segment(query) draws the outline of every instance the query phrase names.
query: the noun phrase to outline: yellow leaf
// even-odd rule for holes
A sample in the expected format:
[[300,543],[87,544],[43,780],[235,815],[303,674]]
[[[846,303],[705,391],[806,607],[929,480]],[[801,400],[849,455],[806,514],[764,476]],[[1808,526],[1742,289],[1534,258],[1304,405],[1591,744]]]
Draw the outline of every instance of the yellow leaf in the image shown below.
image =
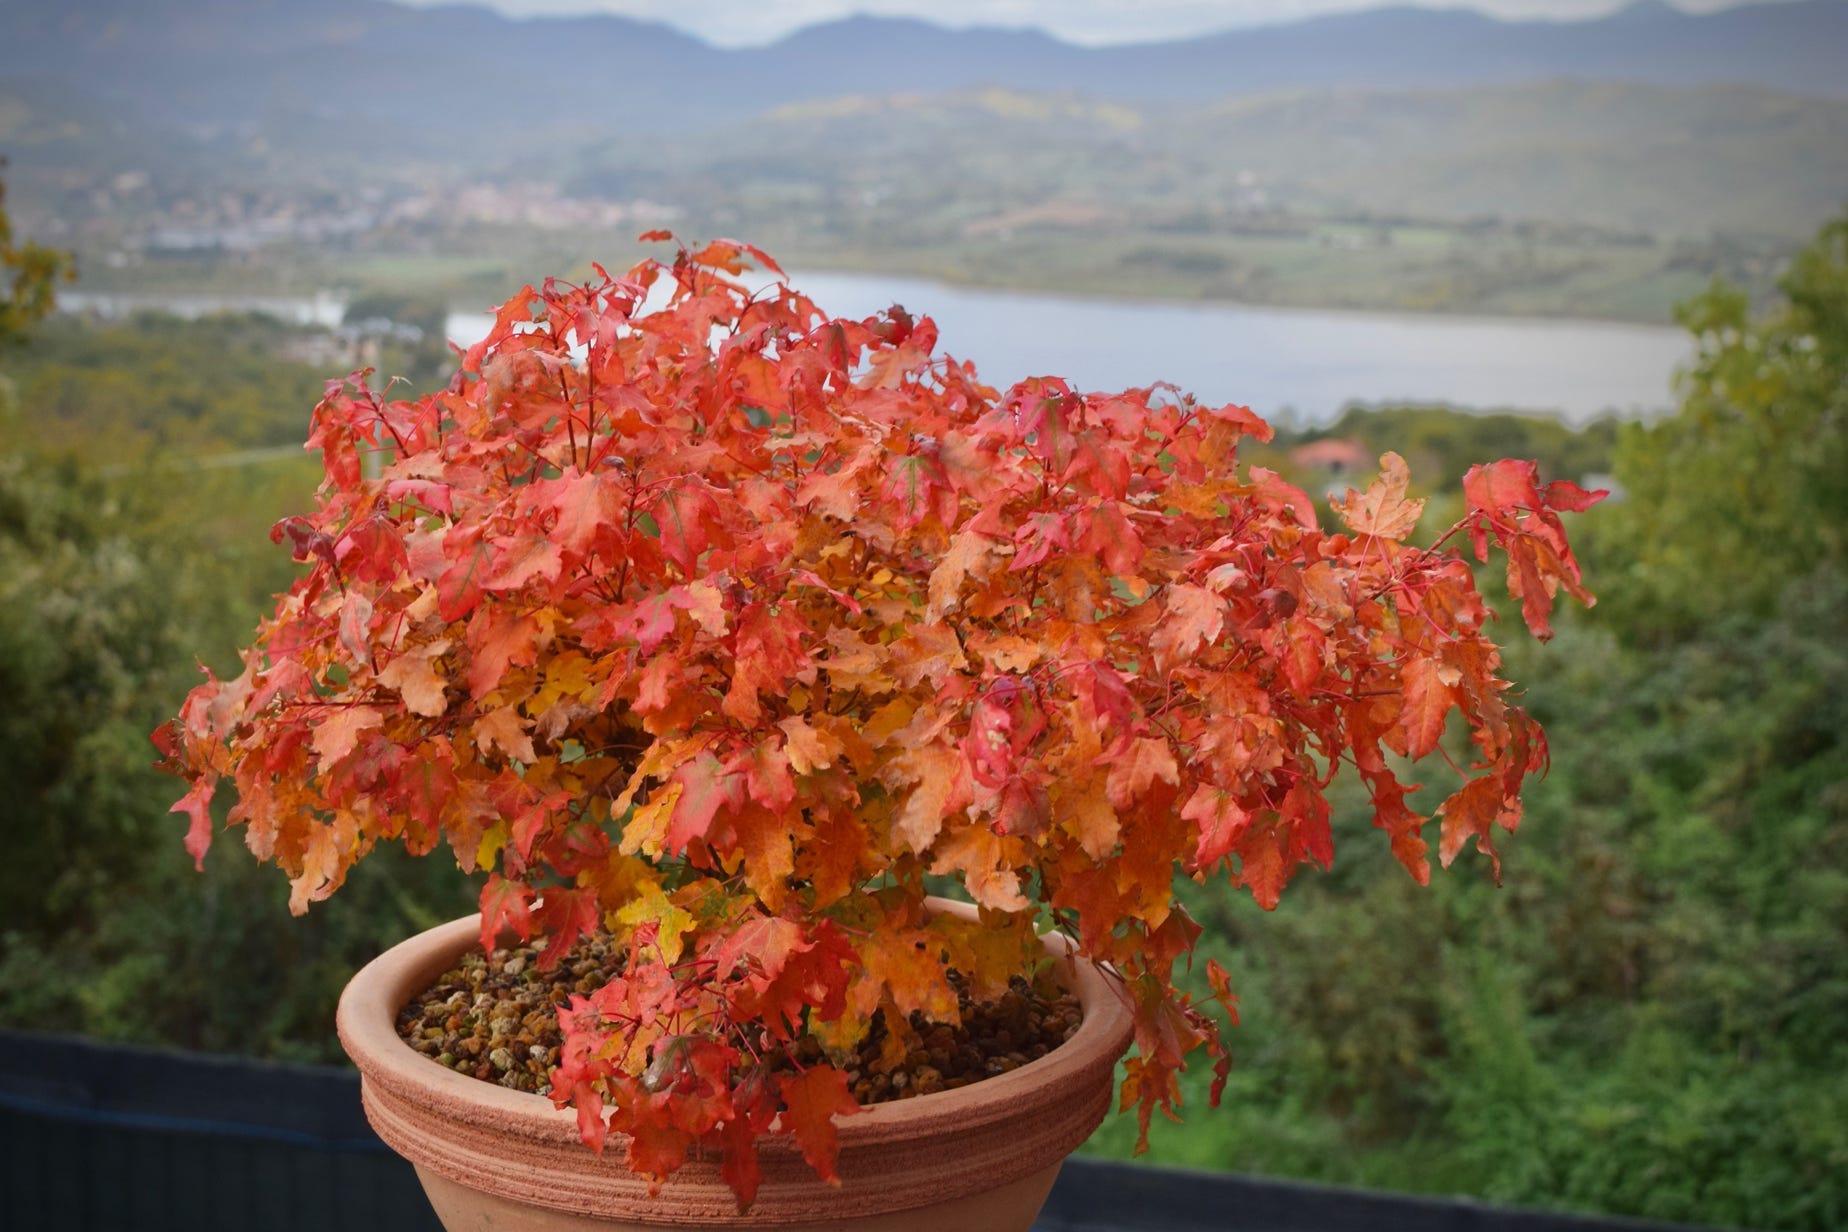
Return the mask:
[[664,963],[671,967],[679,961],[684,951],[684,936],[694,925],[694,918],[665,895],[658,881],[644,880],[635,887],[629,902],[617,912],[617,922],[631,933],[641,925],[652,922],[659,926],[657,943]]
[[475,857],[476,867],[484,871],[493,869],[499,854],[509,840],[510,831],[509,824],[504,818],[496,821],[483,832]]
[[675,782],[663,787],[648,803],[637,807],[624,828],[620,852],[631,855],[640,852],[652,858],[659,858],[663,851],[674,808],[682,792],[682,784]]

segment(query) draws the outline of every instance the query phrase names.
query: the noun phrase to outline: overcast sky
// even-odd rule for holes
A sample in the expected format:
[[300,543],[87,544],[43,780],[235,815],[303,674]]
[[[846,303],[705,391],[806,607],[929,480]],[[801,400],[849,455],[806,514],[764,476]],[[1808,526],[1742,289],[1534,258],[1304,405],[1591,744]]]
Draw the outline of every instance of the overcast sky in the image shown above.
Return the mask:
[[[1094,44],[1182,37],[1240,26],[1275,23],[1317,15],[1380,6],[1380,0],[461,0],[485,4],[509,15],[532,16],[607,12],[665,22],[718,45],[735,46],[766,43],[804,26],[859,13],[917,17],[948,25],[1037,26],[1070,41]],[[1626,0],[1475,0],[1467,5],[1451,4],[1441,7],[1469,7],[1504,17],[1566,19],[1601,16],[1623,6]],[[1710,11],[1735,5],[1741,0],[1676,0],[1677,6],[1689,11]],[[458,3],[454,0],[399,0],[412,4]]]

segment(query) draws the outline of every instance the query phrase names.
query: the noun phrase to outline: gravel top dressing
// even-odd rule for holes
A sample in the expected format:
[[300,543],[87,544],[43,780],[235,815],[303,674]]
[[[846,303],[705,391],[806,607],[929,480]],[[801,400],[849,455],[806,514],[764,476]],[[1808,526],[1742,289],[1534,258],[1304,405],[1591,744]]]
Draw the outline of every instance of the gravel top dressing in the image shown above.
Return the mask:
[[[588,995],[617,972],[621,958],[606,933],[587,934],[549,971],[541,971],[537,960],[544,938],[517,948],[471,953],[398,1014],[397,1031],[417,1051],[458,1072],[510,1088],[546,1096],[563,1041],[555,1010],[574,994]],[[1046,978],[1038,988],[1017,977],[1000,999],[978,1005],[971,1001],[959,976],[951,974],[959,995],[960,1026],[931,1022],[915,1012],[909,1020],[919,1042],[907,1051],[887,1050],[887,1029],[881,1016],[844,1065],[853,1096],[862,1106],[957,1088],[1009,1071],[1047,1054],[1075,1034],[1083,1015],[1078,998]],[[822,1058],[818,1042],[805,1037],[796,1048],[803,1061]]]

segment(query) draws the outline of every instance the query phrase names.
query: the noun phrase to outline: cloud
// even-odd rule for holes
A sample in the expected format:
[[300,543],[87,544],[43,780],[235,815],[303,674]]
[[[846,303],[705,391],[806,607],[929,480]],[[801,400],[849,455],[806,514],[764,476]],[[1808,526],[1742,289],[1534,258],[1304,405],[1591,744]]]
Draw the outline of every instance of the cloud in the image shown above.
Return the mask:
[[[509,16],[537,17],[603,12],[665,23],[721,46],[747,46],[771,42],[805,26],[859,14],[918,18],[949,26],[985,25],[1040,28],[1072,42],[1099,44],[1182,38],[1236,27],[1283,22],[1380,6],[1385,0],[759,0],[477,0]],[[1443,7],[1468,7],[1506,18],[1574,19],[1601,16],[1623,6],[1628,0],[1477,0]],[[1687,11],[1711,11],[1733,5],[1741,0],[1675,0]],[[420,6],[456,0],[398,0]]]

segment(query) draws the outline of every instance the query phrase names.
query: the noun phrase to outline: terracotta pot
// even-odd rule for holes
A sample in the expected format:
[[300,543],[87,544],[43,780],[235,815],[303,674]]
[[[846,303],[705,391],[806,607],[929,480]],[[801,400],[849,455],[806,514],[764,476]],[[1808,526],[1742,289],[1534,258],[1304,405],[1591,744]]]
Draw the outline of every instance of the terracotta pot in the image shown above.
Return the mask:
[[[1111,1105],[1115,1063],[1133,1033],[1127,1009],[1101,972],[1070,957],[1063,937],[1045,938],[1086,1012],[1079,1031],[1059,1049],[1014,1071],[952,1091],[877,1105],[838,1121],[840,1187],[822,1184],[786,1138],[760,1142],[763,1182],[751,1212],[742,1217],[713,1160],[692,1160],[655,1194],[625,1166],[623,1145],[614,1134],[600,1158],[581,1143],[572,1111],[556,1109],[548,1098],[501,1087],[447,1070],[411,1049],[395,1032],[395,1014],[479,941],[478,916],[436,927],[391,949],[357,973],[342,995],[337,1018],[341,1042],[362,1073],[363,1107],[380,1138],[415,1165],[439,1217],[450,1232],[601,1230],[709,1227],[783,1230],[859,1229],[868,1232],[1028,1232],[1065,1158],[1094,1131]],[[963,911],[960,905],[933,900],[933,909]]]

